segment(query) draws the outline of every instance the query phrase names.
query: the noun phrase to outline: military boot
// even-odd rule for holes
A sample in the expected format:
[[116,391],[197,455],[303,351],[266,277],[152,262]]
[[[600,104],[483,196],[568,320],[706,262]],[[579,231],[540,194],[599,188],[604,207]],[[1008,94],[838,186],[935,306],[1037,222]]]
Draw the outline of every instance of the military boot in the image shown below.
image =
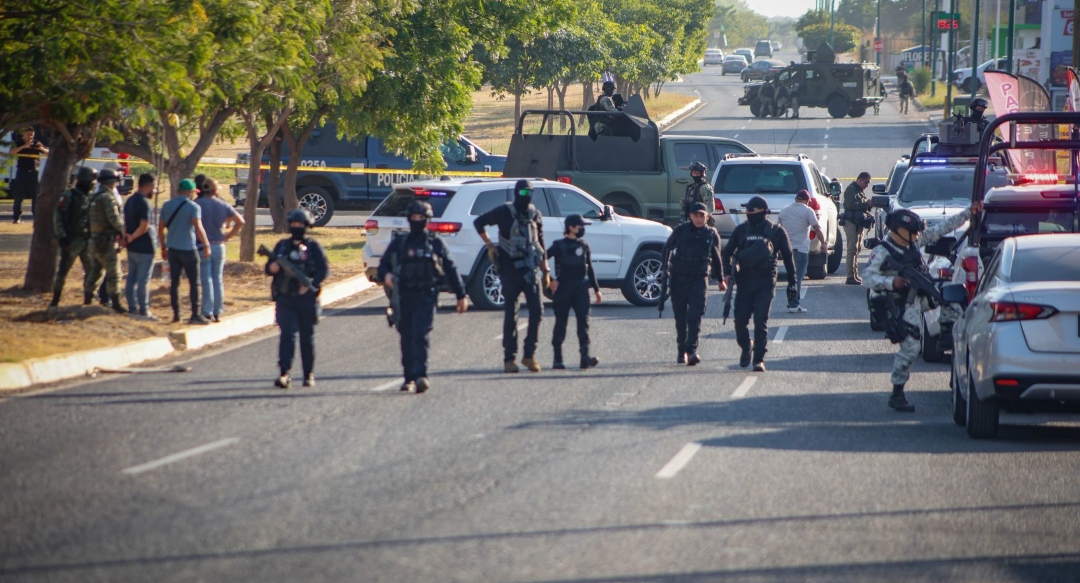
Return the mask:
[[121,314],[126,314],[127,310],[122,306],[118,293],[111,296],[111,306],[114,312]]
[[751,362],[752,343],[747,346],[742,348],[740,357],[739,366],[743,368],[750,366]]
[[693,351],[688,354],[687,361],[687,366],[694,366],[700,363],[701,359],[697,352]]
[[504,373],[518,373],[520,369],[515,359],[512,359],[504,361]]
[[522,358],[522,365],[526,367],[530,372],[540,372],[541,368],[538,361],[533,356]]
[[906,399],[904,392],[904,385],[894,385],[892,394],[888,402],[888,406],[898,412],[914,412],[915,408]]
[[589,355],[589,345],[585,343],[581,348],[580,368],[583,370],[588,368],[597,366],[599,362],[598,358]]
[[552,368],[555,370],[564,370],[565,366],[563,362],[561,346],[553,346],[554,355]]
[[88,306],[92,304],[93,300],[93,295],[91,292],[90,294],[84,293],[83,304],[83,306]]

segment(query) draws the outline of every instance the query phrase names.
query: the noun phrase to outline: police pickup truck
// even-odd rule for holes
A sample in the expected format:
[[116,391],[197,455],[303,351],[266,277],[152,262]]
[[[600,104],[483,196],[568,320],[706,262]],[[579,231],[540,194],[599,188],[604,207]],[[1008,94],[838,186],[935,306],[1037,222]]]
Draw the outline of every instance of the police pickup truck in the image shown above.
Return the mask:
[[[729,153],[750,153],[751,149],[736,140],[711,136],[661,135],[656,124],[651,121],[640,96],[630,96],[622,112],[579,112],[560,110],[531,110],[523,113],[510,143],[504,177],[541,177],[580,187],[606,205],[612,206],[620,216],[645,218],[674,225],[681,216],[681,200],[691,180],[689,166],[694,162],[701,162],[711,170]],[[553,135],[523,132],[526,116],[565,117],[569,122],[569,133]],[[599,135],[591,134],[586,128],[598,119],[612,129]]]
[[[413,166],[412,161],[398,153],[388,150],[378,137],[368,136],[353,140],[339,137],[335,123],[328,122],[315,130],[302,149],[299,169],[296,180],[296,194],[301,205],[312,213],[317,226],[326,225],[331,219],[336,208],[373,208],[389,195],[397,184],[418,180],[423,176],[413,173],[389,172],[393,170],[410,170]],[[470,172],[502,172],[507,157],[488,153],[463,136],[439,146],[448,170]],[[247,197],[248,169],[239,167],[236,172],[236,183],[230,188],[237,205],[242,207]],[[375,169],[369,173],[337,172],[324,170],[330,168]],[[239,153],[236,164],[247,165],[251,156],[246,153]],[[262,180],[259,206],[266,206],[265,180]],[[282,176],[289,153],[287,146],[282,146]]]

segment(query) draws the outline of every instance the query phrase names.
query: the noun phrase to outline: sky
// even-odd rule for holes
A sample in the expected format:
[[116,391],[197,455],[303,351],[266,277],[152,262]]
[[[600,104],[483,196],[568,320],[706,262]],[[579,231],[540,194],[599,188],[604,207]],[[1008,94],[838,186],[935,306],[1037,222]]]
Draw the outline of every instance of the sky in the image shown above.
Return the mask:
[[745,0],[748,7],[755,12],[767,17],[782,16],[797,18],[815,7],[815,0]]

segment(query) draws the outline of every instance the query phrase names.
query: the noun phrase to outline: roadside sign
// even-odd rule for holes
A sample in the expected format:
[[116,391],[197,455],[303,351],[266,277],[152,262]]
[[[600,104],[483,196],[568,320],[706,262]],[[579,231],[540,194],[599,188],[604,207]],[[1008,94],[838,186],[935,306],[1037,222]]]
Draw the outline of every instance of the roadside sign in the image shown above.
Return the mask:
[[874,41],[874,50],[877,52],[882,52],[883,50],[883,41],[880,39],[878,39]]

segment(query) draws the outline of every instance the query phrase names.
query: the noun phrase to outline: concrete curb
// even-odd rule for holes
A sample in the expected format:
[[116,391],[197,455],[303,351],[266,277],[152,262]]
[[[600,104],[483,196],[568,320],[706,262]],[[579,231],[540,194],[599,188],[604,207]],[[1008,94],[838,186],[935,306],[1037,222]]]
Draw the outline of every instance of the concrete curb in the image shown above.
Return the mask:
[[[88,375],[96,369],[112,369],[128,367],[139,363],[164,357],[176,351],[200,348],[236,336],[273,325],[275,321],[274,306],[266,306],[229,317],[217,324],[186,328],[170,333],[168,337],[157,337],[125,343],[118,346],[74,352],[13,363],[0,364],[0,392],[26,388],[34,385],[54,382]],[[359,275],[325,286],[321,296],[324,306],[338,302],[375,286],[365,275]]]
[[685,106],[666,116],[657,122],[657,126],[660,128],[670,125],[680,120],[684,116],[690,113],[702,104],[701,99],[696,99]]

